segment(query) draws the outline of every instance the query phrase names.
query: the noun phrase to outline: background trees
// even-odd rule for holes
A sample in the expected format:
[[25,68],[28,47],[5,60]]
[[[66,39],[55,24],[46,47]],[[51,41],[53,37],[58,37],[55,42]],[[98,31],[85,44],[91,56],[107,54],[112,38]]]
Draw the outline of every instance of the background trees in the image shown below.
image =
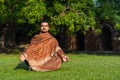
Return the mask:
[[[40,21],[43,17],[46,12],[45,4],[44,4],[42,0],[11,0],[13,1],[9,0],[0,0],[1,7],[0,8],[1,8],[0,11],[0,19],[1,17],[0,22],[1,25],[0,28],[1,26],[0,31],[1,29],[0,36],[0,42],[1,48],[11,48],[13,47],[14,49],[15,45],[15,37],[17,30],[21,30],[24,33],[26,33],[26,30],[29,30],[30,27],[31,29],[31,27],[27,25],[33,24],[36,25],[36,22]],[[30,35],[34,33],[31,31],[29,31],[27,35]],[[33,29],[36,31],[37,29],[34,27]]]
[[115,46],[119,47],[120,45],[118,42],[119,42],[118,36],[119,37],[120,35],[119,30],[120,32],[120,13],[119,15],[120,11],[120,1],[118,0],[97,0],[96,3],[95,8],[96,6],[95,10],[96,16],[97,27],[98,27],[100,31],[101,28],[100,40],[102,45],[101,46],[102,50],[115,50],[114,46]]
[[39,31],[39,22],[43,19],[48,19],[51,25],[51,29],[50,31],[54,36],[55,34],[58,40],[59,40],[62,47],[67,50],[77,50],[75,49],[84,50],[85,48],[86,47],[81,47],[81,45],[85,45],[85,42],[87,38],[85,38],[85,35],[87,35],[86,31],[91,29],[95,31],[95,34],[101,34],[101,24],[106,23],[112,26],[118,31],[120,31],[120,5],[119,7],[120,1],[118,0],[51,0],[53,1],[47,0],[12,0],[14,1],[8,0],[0,0],[0,6],[1,4],[0,11],[0,44],[1,48],[7,48],[7,49],[11,48],[15,48],[16,43],[25,42],[25,38],[28,42],[32,36]]
[[106,21],[111,22],[109,23],[113,25],[115,29],[119,31],[120,29],[120,4],[119,6],[120,2],[119,0],[97,0],[95,6],[96,8],[95,13],[96,11],[96,16],[99,20],[104,21]]
[[55,1],[51,2],[47,0],[48,4],[47,5],[48,8],[47,9],[49,13],[49,14],[46,15],[49,16],[49,17],[51,21],[52,26],[51,31],[53,34],[58,34],[59,36],[59,38],[60,44],[64,44],[66,45],[61,45],[63,49],[67,50],[72,51],[77,49],[77,45],[76,32],[80,31],[81,30],[83,35],[84,34],[86,29],[87,31],[89,27],[94,28],[95,26],[95,18],[94,5],[92,0],[80,0],[82,1],[78,0],[56,0],[58,1],[54,0]]

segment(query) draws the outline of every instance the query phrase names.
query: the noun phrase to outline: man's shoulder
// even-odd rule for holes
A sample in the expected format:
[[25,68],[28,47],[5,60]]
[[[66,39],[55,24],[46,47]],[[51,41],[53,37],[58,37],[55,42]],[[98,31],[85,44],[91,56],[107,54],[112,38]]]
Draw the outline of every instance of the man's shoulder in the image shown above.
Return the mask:
[[36,39],[36,38],[40,37],[39,34],[35,34],[32,38],[32,39]]
[[58,43],[57,39],[54,37],[52,38],[53,42]]

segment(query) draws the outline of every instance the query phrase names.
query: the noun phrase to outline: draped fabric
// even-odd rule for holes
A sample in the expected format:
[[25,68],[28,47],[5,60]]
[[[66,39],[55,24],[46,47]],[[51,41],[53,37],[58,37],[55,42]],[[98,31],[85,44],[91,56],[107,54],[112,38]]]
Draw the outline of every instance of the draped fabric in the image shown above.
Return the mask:
[[32,70],[39,71],[49,71],[59,69],[63,61],[64,54],[63,50],[59,47],[57,40],[49,33],[48,32],[46,33],[40,33],[34,36],[31,41],[30,45],[26,48],[23,54],[25,58],[28,62],[30,66],[32,69]]

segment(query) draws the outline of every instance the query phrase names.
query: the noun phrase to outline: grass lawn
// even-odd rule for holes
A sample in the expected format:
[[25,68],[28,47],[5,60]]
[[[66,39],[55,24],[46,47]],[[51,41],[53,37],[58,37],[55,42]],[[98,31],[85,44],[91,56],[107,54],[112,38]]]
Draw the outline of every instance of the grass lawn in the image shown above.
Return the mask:
[[25,65],[24,63],[20,63],[20,61],[18,59],[18,55],[16,54],[7,55],[5,54],[0,54],[0,80],[120,80],[120,56],[110,55],[90,55],[81,53],[79,54],[66,54],[69,56],[70,60],[71,61],[67,63],[63,63],[60,69],[56,71],[46,72],[42,72],[28,71],[28,69]]

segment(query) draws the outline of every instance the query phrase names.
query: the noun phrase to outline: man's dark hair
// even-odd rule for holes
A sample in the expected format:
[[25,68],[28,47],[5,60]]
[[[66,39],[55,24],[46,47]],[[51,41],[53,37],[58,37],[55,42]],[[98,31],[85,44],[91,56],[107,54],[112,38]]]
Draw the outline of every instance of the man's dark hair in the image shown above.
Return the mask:
[[44,22],[48,23],[49,24],[48,20],[43,19],[40,23],[40,24]]

